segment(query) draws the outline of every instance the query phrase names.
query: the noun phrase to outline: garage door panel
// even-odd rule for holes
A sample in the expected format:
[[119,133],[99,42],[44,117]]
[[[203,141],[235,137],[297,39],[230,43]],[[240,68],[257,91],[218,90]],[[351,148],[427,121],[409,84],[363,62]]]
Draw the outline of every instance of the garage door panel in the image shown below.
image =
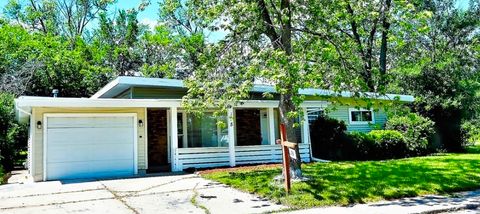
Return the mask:
[[132,128],[66,128],[64,129],[49,129],[47,132],[49,146],[67,146],[83,144],[110,144],[124,141],[125,142],[131,142],[135,134],[132,132]]
[[136,134],[134,133],[136,122],[132,116],[111,116],[81,117],[51,117],[47,118],[47,151],[46,167],[47,179],[61,179],[84,178],[127,175],[134,174],[135,152],[135,143]]
[[94,148],[91,152],[92,157],[97,160],[109,160],[116,161],[114,160],[125,159],[122,157],[131,157],[133,158],[131,144],[115,144],[115,149],[112,149],[111,145],[106,145],[100,144],[102,145],[95,145],[95,150]]
[[[59,179],[57,178],[65,179],[88,178],[117,176],[122,175],[131,175],[134,171],[130,169],[125,169],[125,165],[130,163],[133,160],[120,160],[114,163],[98,161],[84,162],[57,163],[51,163],[47,169],[49,172],[47,179]],[[68,168],[70,170],[64,170]]]
[[49,145],[48,151],[47,164],[51,163],[60,162],[66,162],[73,161],[71,162],[77,161],[90,160],[92,159],[84,154],[89,153],[93,150],[90,145],[78,145],[74,147],[70,146],[64,146],[50,147]]
[[49,118],[48,124],[49,128],[74,128],[81,127],[86,128],[90,127],[94,128],[109,127],[132,127],[132,117],[117,117],[111,116],[109,117],[55,117]]

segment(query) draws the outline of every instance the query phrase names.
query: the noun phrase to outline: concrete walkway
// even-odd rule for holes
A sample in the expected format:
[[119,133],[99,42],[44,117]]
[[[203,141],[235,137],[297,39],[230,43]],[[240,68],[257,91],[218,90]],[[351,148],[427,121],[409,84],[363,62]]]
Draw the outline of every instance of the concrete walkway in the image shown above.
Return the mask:
[[239,191],[218,183],[203,179],[196,175],[189,174],[187,175],[176,175],[108,180],[74,180],[61,182],[59,181],[18,184],[9,184],[0,186],[0,213],[88,213],[113,213],[117,214],[144,213],[223,213],[260,213],[277,211],[287,208],[281,205],[274,204],[267,200]]
[[392,214],[405,214],[420,213],[425,214],[432,213],[449,213],[453,212],[458,213],[480,213],[479,206],[480,208],[480,190],[475,191],[463,192],[448,196],[443,196],[431,195],[419,197],[407,198],[389,201],[383,201],[375,203],[365,204],[359,204],[347,207],[332,207],[316,208],[304,210],[299,210],[287,213],[296,214],[332,213],[339,214],[381,214],[385,213]]
[[[13,176],[9,181],[14,183],[0,186],[0,213],[94,213],[134,214],[147,213],[254,213],[282,212],[288,208],[266,200],[231,188],[222,184],[210,181],[193,174],[175,175],[104,180],[78,180],[29,183],[22,183],[22,178]],[[366,204],[359,204],[347,207],[326,207],[293,211],[285,213],[307,214],[312,213],[364,214],[386,213],[390,214],[417,213],[480,213],[480,190],[458,193],[452,196],[427,196],[410,198]],[[23,176],[19,172],[16,176]]]

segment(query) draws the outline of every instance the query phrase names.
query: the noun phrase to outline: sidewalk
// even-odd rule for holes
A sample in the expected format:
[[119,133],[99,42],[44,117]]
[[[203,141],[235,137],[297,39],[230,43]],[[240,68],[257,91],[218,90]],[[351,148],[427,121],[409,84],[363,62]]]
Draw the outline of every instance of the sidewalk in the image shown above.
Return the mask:
[[480,208],[480,190],[476,190],[476,191],[462,192],[447,196],[430,195],[411,198],[405,198],[396,200],[379,202],[367,204],[359,204],[346,207],[326,207],[303,210],[299,210],[287,213],[296,214],[311,214],[324,213],[347,214],[378,214],[382,213],[395,214],[417,213],[428,214],[449,212],[468,209],[471,210],[475,210]]

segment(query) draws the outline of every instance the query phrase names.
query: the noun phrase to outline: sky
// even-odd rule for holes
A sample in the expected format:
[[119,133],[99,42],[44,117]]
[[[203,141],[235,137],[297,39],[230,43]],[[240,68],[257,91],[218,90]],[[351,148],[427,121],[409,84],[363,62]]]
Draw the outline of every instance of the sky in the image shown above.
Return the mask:
[[[143,11],[138,14],[138,19],[140,23],[150,26],[152,29],[157,23],[158,13],[159,7],[158,0],[150,0],[150,5]],[[138,6],[141,2],[141,0],[117,0],[117,4],[110,6],[112,7],[110,11],[113,11],[122,9],[126,10],[139,7]],[[218,32],[206,32],[209,41],[214,42],[219,40],[223,38],[226,34],[226,32]],[[460,8],[467,8],[470,0],[457,0],[457,6]],[[3,11],[4,6],[8,3],[8,0],[0,0],[0,11]],[[96,25],[96,23],[92,23],[91,27]]]

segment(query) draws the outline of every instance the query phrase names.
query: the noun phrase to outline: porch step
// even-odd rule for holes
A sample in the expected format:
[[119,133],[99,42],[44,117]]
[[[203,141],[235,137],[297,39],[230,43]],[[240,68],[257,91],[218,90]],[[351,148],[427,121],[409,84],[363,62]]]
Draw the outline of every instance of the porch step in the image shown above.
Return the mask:
[[150,173],[166,172],[170,172],[171,170],[171,166],[169,165],[162,165],[160,166],[149,166],[149,168],[147,170],[147,174]]

